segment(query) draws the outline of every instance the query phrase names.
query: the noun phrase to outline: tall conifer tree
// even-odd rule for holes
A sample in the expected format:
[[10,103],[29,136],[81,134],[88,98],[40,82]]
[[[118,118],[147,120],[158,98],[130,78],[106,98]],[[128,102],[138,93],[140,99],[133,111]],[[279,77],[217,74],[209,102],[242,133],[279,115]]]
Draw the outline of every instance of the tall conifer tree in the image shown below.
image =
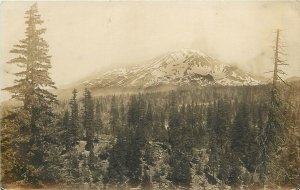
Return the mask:
[[83,113],[84,126],[86,134],[86,139],[87,143],[85,148],[88,150],[88,151],[93,149],[93,144],[95,132],[94,113],[94,104],[91,93],[88,89],[85,89],[84,92],[84,101],[83,99],[84,105],[84,115]]
[[19,100],[23,102],[23,106],[17,114],[22,117],[21,121],[18,125],[22,130],[18,130],[23,134],[16,134],[23,137],[19,139],[19,151],[16,156],[20,157],[19,163],[24,169],[20,174],[24,180],[32,184],[36,184],[42,181],[49,181],[54,180],[56,174],[54,169],[55,165],[47,158],[55,152],[50,152],[53,148],[51,144],[54,140],[50,134],[56,132],[53,123],[54,116],[52,108],[54,103],[56,103],[56,96],[47,90],[50,88],[55,88],[54,83],[51,78],[49,72],[51,65],[50,57],[48,54],[48,45],[43,36],[46,30],[45,28],[40,28],[43,21],[38,11],[37,5],[36,3],[31,6],[29,10],[25,12],[26,25],[25,38],[19,41],[19,44],[13,46],[13,49],[9,52],[17,55],[7,63],[17,65],[21,70],[14,75],[18,78],[14,82],[13,86],[3,89],[12,93],[12,98]]

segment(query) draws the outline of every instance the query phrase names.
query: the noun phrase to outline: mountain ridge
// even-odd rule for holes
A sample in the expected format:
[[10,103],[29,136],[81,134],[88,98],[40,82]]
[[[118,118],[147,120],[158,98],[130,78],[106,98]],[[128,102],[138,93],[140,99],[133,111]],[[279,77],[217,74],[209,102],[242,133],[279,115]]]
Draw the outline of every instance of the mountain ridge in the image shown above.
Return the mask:
[[246,85],[256,85],[264,83],[259,77],[244,71],[236,66],[225,64],[216,59],[215,59],[200,51],[189,49],[184,49],[177,51],[169,52],[161,55],[151,60],[145,64],[141,64],[141,65],[110,70],[96,77],[97,78],[87,80],[80,84],[85,87],[94,89],[96,88],[100,89],[107,88],[136,88],[143,89],[152,88],[156,86],[169,85],[181,86],[184,85],[196,85],[200,86],[215,85],[235,86]]

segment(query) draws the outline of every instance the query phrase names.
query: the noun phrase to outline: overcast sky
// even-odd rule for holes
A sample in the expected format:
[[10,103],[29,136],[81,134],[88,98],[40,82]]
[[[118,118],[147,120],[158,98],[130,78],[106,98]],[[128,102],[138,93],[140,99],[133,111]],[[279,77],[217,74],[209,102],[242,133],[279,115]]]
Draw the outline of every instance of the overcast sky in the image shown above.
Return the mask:
[[[58,86],[71,83],[98,71],[103,71],[109,67],[130,64],[139,64],[166,52],[186,48],[200,50],[215,58],[227,63],[235,64],[251,72],[262,74],[272,67],[273,57],[272,46],[274,42],[274,31],[278,28],[284,29],[282,37],[287,45],[287,59],[290,66],[285,69],[289,75],[300,75],[300,2],[243,2],[234,1],[226,2],[190,1],[164,2],[160,1],[152,2],[147,2],[39,2],[38,7],[44,21],[43,26],[48,29],[44,36],[50,46],[50,55],[52,55],[52,77]],[[10,73],[14,72],[14,68],[4,63],[13,57],[8,52],[24,35],[25,26],[24,21],[24,13],[30,6],[32,2],[2,2],[0,9],[0,16],[1,68],[1,88],[11,84],[13,78]],[[1,92],[1,97],[8,96]]]

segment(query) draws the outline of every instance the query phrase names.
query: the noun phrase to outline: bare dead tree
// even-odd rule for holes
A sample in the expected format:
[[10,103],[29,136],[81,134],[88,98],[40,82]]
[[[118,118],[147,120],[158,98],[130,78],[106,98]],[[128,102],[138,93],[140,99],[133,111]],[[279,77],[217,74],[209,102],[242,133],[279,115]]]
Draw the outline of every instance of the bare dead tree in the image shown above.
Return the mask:
[[260,172],[260,177],[264,185],[267,181],[267,183],[276,185],[281,182],[278,180],[284,176],[288,178],[288,173],[282,168],[278,162],[280,158],[282,152],[285,147],[288,132],[287,109],[287,105],[291,105],[286,100],[282,94],[284,88],[289,85],[284,81],[282,76],[287,74],[282,70],[282,66],[288,65],[283,58],[286,55],[284,50],[285,46],[280,37],[281,30],[277,29],[276,33],[274,51],[274,69],[270,72],[273,74],[271,88],[269,95],[270,95],[270,101],[269,106],[268,119],[266,124],[263,128],[260,135],[259,139],[261,148],[260,155],[260,163],[258,167]]

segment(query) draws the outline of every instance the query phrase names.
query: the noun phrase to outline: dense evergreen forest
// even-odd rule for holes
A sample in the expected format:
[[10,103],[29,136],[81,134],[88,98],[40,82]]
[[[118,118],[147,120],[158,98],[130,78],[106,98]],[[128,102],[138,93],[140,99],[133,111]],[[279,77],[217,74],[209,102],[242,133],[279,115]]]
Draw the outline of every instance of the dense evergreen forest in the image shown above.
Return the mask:
[[269,86],[217,87],[196,88],[188,90],[181,90],[130,95],[107,96],[93,97],[90,91],[86,89],[78,99],[77,90],[73,90],[73,96],[67,101],[60,101],[54,108],[54,115],[47,125],[48,129],[43,129],[43,135],[39,137],[40,143],[29,143],[25,138],[30,138],[25,124],[18,124],[25,121],[20,112],[11,113],[2,119],[2,136],[1,140],[2,160],[6,164],[2,166],[2,181],[8,184],[14,182],[36,185],[51,184],[81,185],[88,184],[90,188],[115,188],[125,189],[129,187],[141,187],[141,189],[166,189],[176,187],[201,189],[212,187],[223,189],[227,186],[236,187],[242,186],[252,188],[259,187],[265,184],[275,186],[293,186],[297,184],[299,168],[299,149],[296,145],[299,141],[300,109],[300,85],[294,84],[298,99],[293,95],[293,104],[285,110],[284,120],[279,121],[284,125],[284,131],[279,135],[286,138],[272,159],[267,161],[268,167],[264,168],[264,157],[262,135],[269,121],[269,99],[268,92]]
[[59,100],[48,88],[56,88],[49,74],[51,66],[47,43],[41,36],[46,30],[37,28],[42,22],[35,3],[26,13],[26,38],[11,50],[17,57],[8,62],[12,64],[16,64],[21,68],[14,85],[5,89],[12,93],[12,97],[21,102],[21,106],[2,108],[1,121],[1,187],[14,187],[72,189],[245,189],[267,188],[272,189],[287,187],[295,188],[299,184],[300,158],[299,148],[300,130],[300,83],[273,82],[273,84],[252,86],[215,86],[179,88],[171,91],[113,95],[93,96],[92,89],[84,89],[83,93],[74,89],[68,100]]

